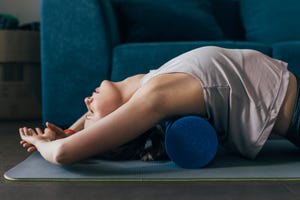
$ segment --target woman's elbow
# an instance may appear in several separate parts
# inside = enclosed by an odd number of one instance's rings
[[[52,162],[53,163],[57,165],[68,165],[73,163],[74,162],[72,158],[70,152],[69,154],[64,144],[60,144],[60,146],[59,144],[53,153]]]

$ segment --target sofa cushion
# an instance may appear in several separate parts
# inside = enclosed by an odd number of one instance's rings
[[[240,14],[240,0],[212,0],[213,2],[213,8],[215,17],[221,28],[226,39],[238,41],[245,40],[245,34]]]
[[[140,73],[147,73],[150,69],[154,69],[158,68],[163,64],[169,60],[183,53],[196,48],[204,46],[218,46],[227,48],[250,49],[255,49],[270,56],[271,52],[271,48],[262,44],[246,42],[230,42],[228,41],[224,42],[218,41],[220,42],[175,42],[153,43],[142,43],[126,44],[118,46],[114,49],[113,55],[112,72],[111,79],[114,81],[119,81],[127,77]]]
[[[242,18],[246,31],[246,36],[247,40],[254,41],[269,43],[273,43],[283,41],[300,40],[300,28],[299,24],[300,14],[300,0],[284,0],[286,1],[278,0],[241,0],[241,12]]]
[[[119,22],[122,35],[122,41],[127,42],[174,41],[208,40],[219,40],[223,39],[223,34],[221,29],[214,17],[212,13],[213,10],[211,0],[158,0],[160,1],[152,0],[114,0],[114,6]]]
[[[87,110],[83,102],[83,98],[91,93],[101,80],[108,78],[111,54],[109,44],[110,37],[106,33],[106,20],[100,17],[100,7],[98,1],[69,0],[67,1],[56,0],[46,1],[42,0],[41,5],[42,12],[41,19],[41,28],[42,40],[41,44],[42,64],[42,90],[43,122],[49,121],[63,127],[68,127],[83,114]]]
[[[300,41],[294,41],[292,42],[286,42],[278,43],[273,45],[272,57],[279,59],[288,63],[288,69],[300,77],[300,53]]]

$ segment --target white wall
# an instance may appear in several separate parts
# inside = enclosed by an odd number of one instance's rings
[[[10,14],[18,18],[20,22],[20,24],[32,22],[36,21],[40,21],[40,0],[0,0],[0,13],[3,14]]]

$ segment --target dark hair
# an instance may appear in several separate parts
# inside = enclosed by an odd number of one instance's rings
[[[102,153],[96,157],[99,158],[109,160],[142,160],[146,161],[151,160],[167,160],[168,158],[165,150],[164,135],[164,129],[161,125],[157,125],[150,129],[143,134],[131,141],[112,150]]]

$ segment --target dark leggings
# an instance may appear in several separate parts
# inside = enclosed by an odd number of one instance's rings
[[[297,91],[295,104],[292,116],[291,123],[290,123],[288,131],[286,135],[286,138],[292,142],[294,144],[299,147],[300,147],[300,79],[299,77],[295,75],[297,80]]]

